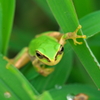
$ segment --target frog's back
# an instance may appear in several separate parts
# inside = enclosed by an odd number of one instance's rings
[[[33,56],[35,55],[35,51],[39,49],[48,48],[48,46],[53,45],[51,44],[56,44],[57,42],[57,40],[55,38],[47,36],[48,35],[43,35],[41,36],[36,38],[31,41],[29,45],[29,53],[32,57]]]

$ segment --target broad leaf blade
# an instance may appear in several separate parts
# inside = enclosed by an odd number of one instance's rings
[[[53,100],[74,100],[70,98],[71,99],[68,99],[69,95],[70,97],[73,96],[77,95],[81,93],[82,93],[88,96],[88,100],[99,100],[100,96],[100,91],[99,91],[96,89],[92,87],[87,85],[77,84],[72,84],[74,85],[71,84],[69,85],[64,86],[59,89],[60,88],[56,89],[53,89],[49,91],[51,95],[51,98],[52,96]]]
[[[2,25],[0,24],[0,53],[2,50],[3,40],[1,32],[2,32],[1,28],[2,30]],[[0,3],[0,23],[3,23],[2,22],[2,8]]]
[[[88,38],[92,36],[93,36],[99,32],[100,32],[100,11],[96,11],[98,12],[94,12],[80,19],[80,24],[81,22],[83,32],[87,37]]]
[[[95,2],[98,2],[94,0],[83,0],[85,1],[77,0],[73,0],[77,14],[79,18],[83,18],[81,17],[85,16],[90,13],[96,10],[97,8],[96,9],[97,6]]]
[[[0,21],[0,29],[1,27],[0,31],[2,32],[0,32],[2,40],[2,42],[0,44],[2,45],[1,49],[2,48],[1,52],[3,53],[1,54],[6,54],[9,40],[11,32],[12,25],[13,21],[14,12],[15,8],[15,0],[0,0],[0,4],[1,10],[0,8],[1,12],[1,13],[0,17],[2,14],[2,19],[0,18],[1,23]]]
[[[35,88],[30,85],[30,84],[20,72],[13,66],[9,64],[10,65],[6,65],[8,64],[8,62],[4,60],[2,55],[0,55],[0,68],[1,66],[0,75],[0,81],[1,79],[0,84],[4,84],[2,85],[6,86],[1,89],[0,90],[3,91],[7,88],[10,90],[8,91],[10,94],[14,93],[12,94],[17,96],[13,98],[15,98],[15,99],[19,98],[21,100],[26,100],[24,99],[29,100],[33,100],[31,99],[35,100],[36,94],[38,95],[37,91],[34,89]],[[4,100],[5,96],[4,98],[0,98],[0,99]],[[4,91],[3,95],[5,93]]]

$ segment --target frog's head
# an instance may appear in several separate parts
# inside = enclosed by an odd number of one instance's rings
[[[45,47],[43,47],[43,46],[37,49],[35,54],[37,59],[40,59],[38,60],[45,64],[50,66],[55,65],[61,60],[63,53],[64,49],[63,46],[58,43],[54,43],[56,44],[51,45],[53,44],[50,45],[50,44]]]

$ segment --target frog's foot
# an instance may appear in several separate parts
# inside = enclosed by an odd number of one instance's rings
[[[54,70],[54,68],[43,68],[37,71],[42,75],[46,77],[47,76],[53,72]]]
[[[13,63],[13,59],[10,59],[5,56],[2,58],[9,62],[7,63],[6,67],[7,69],[9,65]]]
[[[66,33],[67,37],[66,39],[72,39],[75,45],[78,44],[82,44],[82,42],[79,42],[75,39],[80,38],[84,38],[85,40],[86,36],[87,35],[81,35],[83,36],[77,35],[78,30],[82,28],[82,26],[80,24],[74,32],[72,32]]]
[[[13,59],[10,59],[5,56],[2,58],[4,59],[10,63],[12,64],[13,63]]]

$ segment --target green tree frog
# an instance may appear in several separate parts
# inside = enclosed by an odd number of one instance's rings
[[[58,32],[48,32],[44,34],[42,34],[38,36],[31,41],[29,45],[29,47],[24,48],[13,60],[9,60],[16,66],[14,67],[20,68],[24,65],[29,61],[31,60],[33,65],[38,73],[39,73],[44,76],[47,76],[54,71],[54,68],[45,68],[45,64],[46,65],[52,66],[57,64],[61,59],[63,55],[64,50],[64,46],[66,42],[67,39],[71,39],[73,40],[75,45],[78,44],[82,44],[82,42],[79,42],[75,39],[80,38],[86,38],[86,36],[85,35],[79,36],[81,35],[77,35],[78,30],[82,27],[81,26],[80,24],[77,29],[73,32],[65,33],[67,34],[62,34]]]

